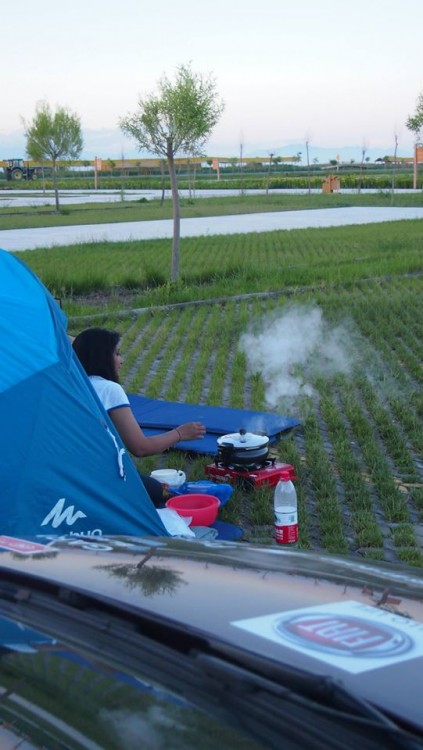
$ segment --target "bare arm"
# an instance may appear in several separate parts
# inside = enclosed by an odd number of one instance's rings
[[[125,445],[130,452],[137,457],[153,455],[159,454],[171,447],[181,440],[193,440],[203,438],[206,431],[204,425],[199,422],[192,422],[181,425],[163,434],[147,437],[143,432],[135,418],[130,407],[120,407],[110,411],[109,415]]]

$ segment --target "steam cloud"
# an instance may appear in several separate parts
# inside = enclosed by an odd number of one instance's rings
[[[294,400],[302,395],[314,396],[312,380],[319,375],[329,379],[338,373],[347,373],[351,371],[354,359],[355,341],[356,334],[352,322],[344,321],[335,327],[325,320],[320,307],[290,305],[280,314],[267,316],[254,324],[240,339],[239,348],[245,354],[249,371],[253,373],[260,373],[265,383],[267,404],[273,408],[283,402]]]

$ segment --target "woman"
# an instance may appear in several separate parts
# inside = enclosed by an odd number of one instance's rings
[[[180,441],[194,440],[204,437],[206,430],[202,422],[191,422],[183,424],[165,433],[147,437],[142,431],[132,412],[127,395],[119,382],[119,371],[123,361],[119,348],[121,335],[117,332],[101,328],[91,328],[85,330],[75,337],[72,343],[73,348],[86,372],[100,400],[115,426],[124,444],[131,453],[138,457],[160,454]],[[149,476],[141,475],[147,490],[156,506],[164,505],[164,500],[161,485]]]

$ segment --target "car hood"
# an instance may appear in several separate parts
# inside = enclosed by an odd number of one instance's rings
[[[305,553],[272,547],[262,548],[240,543],[199,542],[194,540],[122,537],[71,538],[51,539],[46,543],[9,543],[0,556],[1,576],[20,580],[25,585],[48,585],[75,592],[118,607],[120,611],[141,615],[150,621],[175,626],[188,637],[196,637],[213,644],[215,651],[225,653],[233,647],[310,674],[330,676],[373,704],[423,730],[421,691],[423,687],[423,579],[418,570],[407,568],[397,569],[391,566],[314,553]]]

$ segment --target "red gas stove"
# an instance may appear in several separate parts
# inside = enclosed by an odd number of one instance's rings
[[[248,466],[226,465],[219,461],[205,466],[205,475],[213,481],[223,483],[229,483],[247,488],[259,487],[265,485],[272,487],[276,485],[281,478],[293,480],[297,478],[294,467],[289,464],[278,462],[270,459],[252,466]]]

